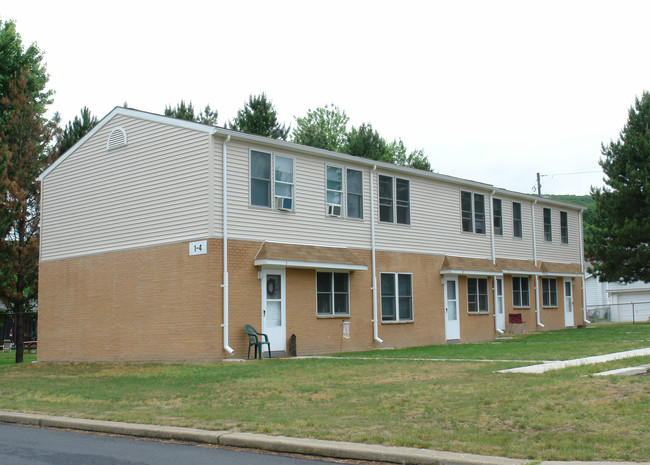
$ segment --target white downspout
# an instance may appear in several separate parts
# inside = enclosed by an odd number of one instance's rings
[[[532,222],[533,253],[534,259],[534,265],[537,266],[537,257],[536,240],[535,217],[535,206],[538,200],[535,200],[531,206]],[[541,323],[540,314],[540,310],[539,301],[540,303],[539,294],[539,284],[538,277],[539,276],[535,275],[535,286],[536,308],[536,324],[542,328],[546,327]]]
[[[586,288],[585,284],[584,253],[583,223],[583,212],[582,209],[579,213],[579,238],[580,254],[581,272],[582,294],[583,321],[587,324],[591,323],[586,317]]]
[[[490,194],[489,198],[490,206],[490,220],[491,242],[491,249],[492,259],[493,265],[496,265],[495,245],[494,224],[494,209],[493,196],[497,190],[493,189]],[[494,312],[494,321],[495,329],[500,335],[505,333],[498,327],[497,320],[497,308],[498,302],[497,289],[496,282],[497,278],[495,275],[493,278]]]
[[[229,134],[223,143],[222,158],[222,180],[223,192],[222,196],[223,224],[223,282],[222,286],[223,290],[223,339],[224,349],[231,355],[235,352],[229,345],[229,287],[228,264],[228,228],[227,205],[227,145],[231,137]]]
[[[371,207],[371,244],[372,266],[372,296],[373,328],[373,336],[375,341],[382,345],[384,341],[378,337],[378,320],[377,297],[376,263],[375,244],[375,212],[374,189],[374,184],[373,179],[377,166],[374,165],[370,173],[370,185]]]

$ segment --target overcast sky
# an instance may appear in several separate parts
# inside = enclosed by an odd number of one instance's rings
[[[349,114],[351,126],[369,122],[386,140],[401,137],[408,149],[423,148],[436,172],[484,182],[520,192],[533,193],[537,171],[542,174],[542,194],[588,194],[590,185],[602,186],[602,173],[598,164],[601,143],[617,140],[635,98],[650,88],[649,38],[646,23],[650,13],[649,1],[390,1],[154,1],[125,1],[95,2],[0,0],[1,20],[15,19],[25,47],[35,41],[43,51],[55,97],[53,107],[67,123],[86,105],[99,119],[119,105],[161,114],[165,107],[185,99],[201,110],[207,103],[219,111],[219,126],[233,118],[251,94],[266,93],[276,107],[281,122],[295,126],[295,116],[304,116],[308,110],[333,102]]]

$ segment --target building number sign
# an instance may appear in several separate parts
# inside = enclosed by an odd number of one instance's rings
[[[207,254],[207,239],[202,241],[189,242],[189,256],[196,255]]]

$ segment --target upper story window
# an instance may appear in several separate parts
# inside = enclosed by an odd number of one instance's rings
[[[381,307],[382,321],[413,321],[413,315],[412,275],[399,273],[381,273],[380,277],[381,281]]]
[[[503,235],[503,220],[502,207],[502,203],[501,199],[493,198],[493,226],[495,235]]]
[[[484,234],[486,230],[485,225],[485,199],[484,195],[465,191],[461,191],[461,213],[462,231],[467,232],[472,232]]]
[[[469,313],[486,313],[489,311],[488,304],[488,280],[485,278],[467,278],[467,288],[468,310]]]
[[[268,153],[251,150],[250,159],[250,201],[251,205],[256,206],[271,207],[271,161],[272,155]]]
[[[410,224],[410,183],[407,179],[395,178],[391,176],[379,175],[379,213],[380,221],[385,222],[396,222],[400,224]]]
[[[326,169],[326,186],[327,190],[326,195],[327,199],[327,214],[331,216],[342,216],[343,184],[343,169],[339,167],[327,166]]]
[[[270,208],[274,207],[281,210],[294,210],[295,176],[295,166],[294,159],[261,151],[251,150],[250,155],[250,205]],[[273,183],[271,176],[272,171],[274,172]],[[276,201],[274,206],[272,201],[274,196]]]
[[[362,171],[353,169],[344,169],[340,167],[330,166],[326,166],[327,212],[328,216],[343,216],[345,207],[345,215],[349,218],[363,219],[363,175]]]
[[[363,172],[359,170],[349,169],[346,170],[347,202],[347,216],[350,218],[354,218],[363,219]]]
[[[513,307],[530,307],[529,292],[529,277],[512,277],[513,297]]]
[[[289,209],[293,210],[294,186],[294,159],[292,158],[276,155],[275,158],[275,198],[287,198],[291,199],[290,205]],[[283,208],[289,205],[285,202]]]
[[[561,243],[566,244],[570,243],[569,242],[568,219],[568,213],[564,211],[560,211],[561,231]]]
[[[550,242],[552,241],[552,230],[551,209],[549,208],[544,208],[543,211],[544,236],[544,240]]]
[[[513,202],[512,206],[513,228],[513,236],[517,238],[523,238],[522,217],[522,207],[521,203],[517,202]]]

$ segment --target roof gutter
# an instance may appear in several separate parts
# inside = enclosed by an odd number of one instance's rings
[[[373,177],[378,166],[374,165],[370,173],[370,183],[371,205],[371,240],[372,262],[372,308],[373,336],[374,340],[380,344],[383,344],[383,340],[378,337],[378,315],[377,292],[376,265],[375,230],[375,210],[374,187]]]
[[[222,179],[223,195],[222,193],[223,211],[223,282],[222,286],[223,290],[223,346],[225,351],[231,355],[235,352],[229,345],[229,286],[228,263],[228,244],[227,187],[227,145],[231,138],[229,134],[224,141],[222,147]]]

